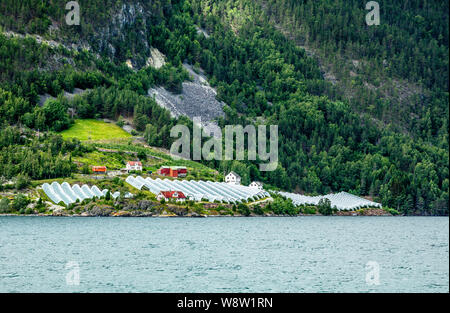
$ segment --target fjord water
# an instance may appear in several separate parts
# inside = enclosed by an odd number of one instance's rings
[[[0,292],[449,292],[449,217],[355,217],[203,218],[95,218],[41,217],[5,217],[0,217]],[[366,268],[368,262],[379,264],[379,285],[366,283],[366,274],[376,268]],[[79,285],[67,284],[66,276],[77,267],[66,267],[67,263],[79,265]]]

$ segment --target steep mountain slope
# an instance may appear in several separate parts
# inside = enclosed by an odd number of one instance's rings
[[[267,16],[286,34],[295,41],[313,52],[318,57],[326,74],[335,78],[332,82],[334,86],[327,88],[326,93],[335,98],[348,99],[353,108],[361,112],[366,112],[385,123],[395,124],[398,130],[410,133],[413,137],[419,136],[431,142],[440,143],[438,139],[447,133],[448,99],[448,39],[449,3],[440,1],[383,1],[380,5],[380,26],[368,26],[365,21],[365,15],[369,12],[361,1],[258,1]]]
[[[404,209],[411,208],[419,210],[430,204],[429,200],[441,192],[440,200],[434,203],[435,207],[446,208],[445,200],[448,196],[448,106],[448,93],[436,83],[427,104],[427,113],[420,117],[426,126],[414,130],[405,136],[398,126],[401,122],[395,115],[396,103],[388,103],[392,122],[380,120],[376,115],[354,107],[351,99],[340,96],[341,101],[331,102],[313,95],[329,94],[329,84],[324,80],[315,63],[305,56],[304,50],[296,49],[271,26],[267,25],[267,16],[251,1],[200,1],[195,1],[194,11],[198,13],[200,22],[209,32],[216,32],[218,40],[224,37],[212,55],[219,55],[224,50],[233,52],[225,56],[224,61],[217,60],[225,69],[230,66],[238,71],[223,73],[217,63],[210,73],[224,85],[223,93],[227,103],[243,101],[242,105],[236,104],[236,110],[251,115],[262,111],[269,121],[277,121],[281,129],[281,160],[287,172],[277,184],[290,183],[290,187],[302,190],[323,192],[329,188],[333,190],[344,188],[363,194],[380,195],[384,204]],[[269,108],[257,104],[253,96],[262,91],[270,104]],[[448,72],[445,65],[447,61],[443,56],[435,64],[443,64],[442,72]],[[281,57],[278,64],[286,67],[274,67],[273,61],[278,52]],[[259,87],[235,85],[236,80],[250,84],[254,82]],[[442,54],[448,56],[448,46],[443,39]],[[228,32],[217,26],[218,20],[229,27]],[[254,48],[259,39],[261,49]],[[291,82],[286,87],[278,82]],[[288,65],[294,66],[290,76]],[[244,93],[245,102],[238,97]],[[263,71],[267,65],[272,71]],[[254,60],[258,60],[255,66],[250,65]],[[330,46],[329,53],[333,54],[334,50]],[[448,14],[443,24],[448,23]],[[332,8],[335,4],[327,3]]]

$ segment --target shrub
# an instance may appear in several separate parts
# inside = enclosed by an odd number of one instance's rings
[[[240,203],[237,208],[237,211],[241,214],[245,216],[248,216],[252,213],[251,212],[249,208],[246,204],[242,203]]]
[[[330,200],[326,198],[323,198],[319,200],[318,206],[318,210],[320,214],[325,215],[329,215],[333,214],[333,210],[331,206],[331,202]]]
[[[12,208],[14,211],[25,210],[26,206],[30,203],[30,201],[26,196],[22,194],[17,194],[19,195],[16,195],[12,203]]]
[[[267,205],[267,210],[271,210],[274,214],[282,215],[280,214],[294,215],[298,214],[298,210],[293,203],[291,199],[286,199],[282,197],[275,196],[275,200]]]
[[[264,213],[264,212],[260,205],[256,205],[253,209],[253,212],[258,215],[263,215]]]
[[[88,165],[89,164],[85,163],[82,168],[82,174],[90,174],[90,170]]]
[[[30,179],[28,175],[26,174],[19,174],[17,177],[16,183],[15,184],[15,188],[19,190],[24,188],[28,186],[30,183]]]
[[[11,212],[10,201],[8,198],[2,198],[0,201],[0,213],[9,213]]]
[[[385,211],[395,216],[395,215],[399,215],[401,213],[395,209],[387,207],[383,209],[385,210]]]
[[[317,213],[316,208],[310,206],[306,206],[303,210],[303,213],[306,214],[315,214]]]
[[[36,208],[40,208],[44,207],[45,209],[45,205],[41,197],[39,198],[38,199],[36,204]]]
[[[116,123],[117,126],[122,127],[123,127],[125,123],[122,116],[119,116],[118,121]]]
[[[141,150],[140,150],[137,155],[137,157],[141,160],[145,160],[143,161],[147,160],[147,155],[145,151]]]

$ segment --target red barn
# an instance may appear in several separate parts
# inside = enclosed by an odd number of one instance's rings
[[[160,175],[166,176],[170,174],[170,167],[164,166],[162,167],[156,172]]]
[[[186,167],[174,166],[173,167],[163,166],[157,172],[158,174],[163,176],[178,177],[186,177],[187,173],[187,171]]]
[[[178,167],[177,171],[178,175],[178,177],[186,177],[187,175],[187,171],[186,167]]]
[[[169,175],[171,177],[178,177],[178,170],[173,168],[170,168]]]

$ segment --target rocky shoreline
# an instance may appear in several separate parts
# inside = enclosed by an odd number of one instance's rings
[[[60,212],[29,214],[14,214],[10,213],[6,214],[0,214],[0,216],[24,216],[47,217],[143,217],[166,218],[194,218],[217,217],[296,217],[319,216],[326,216],[319,214],[306,214],[290,215],[282,214],[280,215],[268,213],[261,215],[252,214],[248,216],[240,214],[232,214],[234,215],[226,214],[201,214],[194,212],[190,212],[186,214],[156,214],[152,212],[138,211],[125,211],[121,210],[108,213],[98,213],[84,212],[80,213]],[[361,214],[354,212],[339,212],[330,216],[338,217],[341,216],[394,216],[391,214],[384,211],[382,212],[372,212],[369,214]]]
[[[343,211],[323,212],[317,208],[306,208],[288,211],[277,212],[272,208],[267,208],[271,202],[262,202],[248,206],[244,204],[235,205],[219,203],[185,203],[181,204],[173,202],[163,203],[154,200],[144,199],[120,199],[114,200],[99,200],[86,203],[76,203],[69,206],[63,206],[54,204],[48,201],[42,202],[33,202],[28,204],[25,209],[18,210],[0,213],[0,216],[44,216],[67,217],[180,217],[191,217],[195,218],[208,217],[283,217],[308,216],[392,216],[391,211],[379,208],[362,208],[358,210],[350,211]]]

